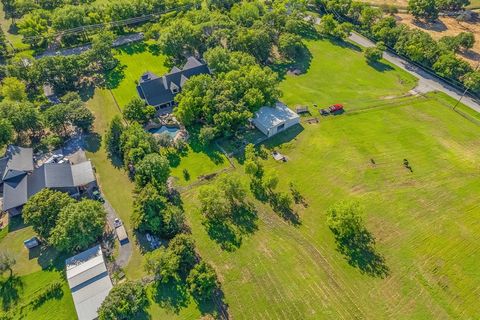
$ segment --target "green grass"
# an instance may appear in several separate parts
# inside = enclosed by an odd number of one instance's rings
[[[378,104],[378,99],[383,97],[388,98],[405,94],[416,85],[416,79],[412,76],[385,61],[372,66],[367,64],[360,47],[347,43],[340,44],[327,40],[307,42],[307,46],[313,57],[306,73],[298,76],[286,75],[280,87],[283,93],[282,101],[292,107],[298,104],[311,106],[316,103],[320,108],[335,103],[342,103],[350,110],[371,105],[374,101]]]
[[[156,45],[150,42],[138,42],[133,44],[128,45],[115,49],[116,57],[119,61],[119,65],[107,75],[107,86],[111,88],[116,100],[122,109],[132,98],[139,97],[136,88],[137,83],[143,73],[150,71],[160,76],[169,71],[164,65],[166,58],[158,52]]]
[[[16,217],[11,220],[9,226],[2,231],[2,238],[0,242],[0,251],[7,251],[15,258],[16,262],[13,270],[18,282],[14,287],[13,285],[14,290],[0,291],[0,312],[5,310],[4,305],[7,301],[11,301],[10,306],[11,312],[15,319],[51,319],[51,315],[55,314],[57,319],[71,319],[75,317],[76,313],[74,309],[73,302],[68,285],[63,275],[64,261],[65,257],[60,255],[51,249],[39,251],[39,248],[35,249],[30,252],[24,247],[23,241],[35,235],[31,226],[24,226],[20,218]],[[53,298],[48,300],[38,308],[34,309],[28,304],[36,293],[53,281],[61,281],[63,284],[63,294],[59,299]],[[1,278],[2,282],[7,278]],[[20,307],[25,304],[24,308]]]
[[[301,220],[299,228],[286,223],[265,206],[257,203],[259,214],[258,230],[252,235],[244,237],[240,248],[233,252],[223,251],[207,234],[201,221],[195,189],[183,195],[193,235],[202,256],[214,265],[219,273],[232,317],[238,319],[278,318],[289,319],[356,318],[395,319],[471,318],[477,314],[476,296],[472,293],[480,283],[479,262],[475,257],[480,248],[476,236],[480,231],[480,209],[477,204],[480,183],[478,170],[480,151],[479,127],[433,99],[419,98],[415,101],[328,118],[317,125],[303,124],[303,131],[287,143],[282,136],[269,142],[289,158],[287,163],[279,163],[270,158],[265,163],[267,171],[274,171],[280,176],[280,189],[287,190],[288,182],[294,182],[307,201],[308,207],[295,206]],[[376,250],[383,256],[391,274],[385,279],[361,273],[359,269],[349,265],[336,248],[333,237],[325,222],[325,212],[329,205],[343,199],[358,199],[364,208],[367,226],[377,240]],[[413,168],[413,174],[403,167],[403,158],[408,158]],[[376,165],[371,164],[370,159],[375,159]],[[242,174],[241,166],[236,173]]]

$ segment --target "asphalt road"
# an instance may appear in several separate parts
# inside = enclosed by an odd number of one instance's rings
[[[456,100],[460,99],[463,93],[450,85],[441,79],[432,75],[420,68],[410,63],[404,59],[396,55],[389,52],[385,52],[383,57],[388,61],[413,75],[419,79],[418,86],[413,90],[419,93],[425,93],[433,91],[439,91],[445,93]],[[364,37],[353,32],[349,39],[354,42],[364,47],[370,47],[375,46],[375,43]],[[464,96],[461,102],[476,111],[480,113],[480,102],[468,96]]]
[[[55,50],[48,50],[41,54],[35,57],[38,59],[47,56],[56,56],[61,55],[66,56],[79,54],[88,50],[91,48],[91,44],[85,45],[73,48],[59,50],[53,51]],[[131,34],[123,36],[118,37],[113,43],[113,47],[117,47],[126,44],[142,40],[144,37],[143,33],[134,33],[136,34]]]

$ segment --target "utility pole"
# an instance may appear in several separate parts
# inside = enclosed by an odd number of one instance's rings
[[[462,99],[463,99],[466,94],[468,90],[468,88],[466,88],[462,95],[457,102],[453,108],[454,111],[460,103]],[[479,69],[480,65],[480,60],[477,64],[477,65],[473,72],[475,72]]]

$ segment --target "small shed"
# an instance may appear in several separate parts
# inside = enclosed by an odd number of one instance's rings
[[[300,119],[299,115],[289,108],[284,104],[280,102],[277,102],[274,107],[265,106],[261,108],[255,113],[255,117],[252,121],[255,126],[263,133],[268,137],[271,137],[278,133],[283,131],[288,128],[300,123]]]
[[[24,241],[24,246],[29,250],[36,247],[40,244],[39,240],[35,237],[33,237]]]

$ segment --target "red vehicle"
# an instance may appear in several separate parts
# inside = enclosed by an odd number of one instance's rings
[[[338,111],[343,110],[344,106],[341,104],[335,104],[329,107],[330,114],[331,113],[333,113]]]

